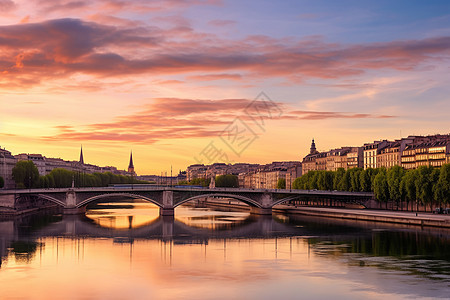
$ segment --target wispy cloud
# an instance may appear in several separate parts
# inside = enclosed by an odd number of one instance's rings
[[[55,127],[60,133],[51,137],[43,137],[48,141],[68,140],[87,141],[112,141],[140,143],[149,144],[164,140],[175,139],[215,137],[237,116],[246,121],[251,122],[251,118],[243,113],[245,108],[252,103],[252,100],[244,99],[220,99],[210,100],[167,98],[159,98],[144,107],[138,112],[134,114],[118,117],[113,122],[89,124],[81,128],[74,128],[68,125]],[[279,102],[275,104],[284,110],[284,115],[272,119],[276,121],[286,120],[291,121],[337,119],[391,118],[394,116],[382,115],[376,115],[365,113],[329,112],[319,111],[304,111],[294,110],[284,103]]]

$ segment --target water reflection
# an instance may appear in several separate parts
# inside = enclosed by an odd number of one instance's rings
[[[123,229],[129,229],[142,227],[152,223],[159,217],[159,209],[156,205],[150,204],[147,202],[141,202],[134,200],[133,201],[109,203],[99,203],[87,208],[86,216],[99,226],[118,230]],[[130,209],[139,210],[130,214]]]
[[[403,299],[414,297],[447,298],[450,284],[450,233],[444,230],[361,222],[294,216],[255,217],[244,211],[219,211],[205,208],[183,207],[177,209],[175,218],[162,218],[155,207],[140,203],[114,203],[115,207],[105,204],[98,205],[84,216],[67,216],[51,213],[24,217],[0,222],[0,254],[2,258],[0,273],[1,296],[5,298],[48,299],[48,290],[52,290],[52,298],[83,298],[140,299],[159,298],[163,299],[196,298],[218,299],[241,298],[267,299],[275,297],[319,299],[329,298],[346,299],[376,298]]]

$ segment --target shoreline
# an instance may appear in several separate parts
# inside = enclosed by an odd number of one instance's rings
[[[408,212],[403,211],[390,211],[367,209],[328,208],[322,207],[310,207],[302,206],[294,207],[286,205],[281,205],[272,210],[289,214],[298,214],[312,216],[325,217],[354,220],[359,221],[369,221],[387,223],[391,223],[421,226],[446,228],[450,228],[450,216],[448,215],[440,214]]]
[[[450,215],[419,212],[393,211],[387,210],[365,209],[339,208],[304,206],[278,205],[272,209],[275,212],[289,214],[303,215],[319,217],[325,217],[339,219],[343,219],[359,221],[369,221],[383,223],[389,223],[431,227],[450,228]],[[234,203],[238,201],[229,201],[223,202],[215,200],[213,201],[207,201],[205,204],[213,206],[248,210],[249,206],[242,203]]]

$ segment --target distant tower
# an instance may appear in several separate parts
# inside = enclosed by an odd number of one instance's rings
[[[312,139],[311,147],[310,150],[310,154],[314,154],[317,153],[316,147],[314,139]]]
[[[130,160],[128,168],[128,172],[134,174],[134,167],[132,155],[132,151],[131,150],[130,156]]]
[[[80,157],[79,162],[82,164],[84,164],[83,152],[82,147],[81,145]]]

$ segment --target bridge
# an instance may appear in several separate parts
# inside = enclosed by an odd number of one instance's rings
[[[186,202],[210,197],[215,198],[232,198],[249,205],[253,214],[271,214],[273,206],[286,202],[308,198],[321,199],[331,199],[337,201],[363,203],[373,198],[373,193],[311,190],[258,189],[230,188],[158,187],[132,185],[126,186],[83,188],[69,188],[0,190],[0,210],[16,210],[20,203],[37,201],[37,199],[49,201],[63,207],[66,214],[85,212],[87,204],[107,198],[113,202],[124,198],[141,199],[157,205],[160,209],[160,215],[174,215],[174,208]]]

